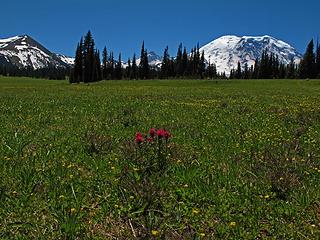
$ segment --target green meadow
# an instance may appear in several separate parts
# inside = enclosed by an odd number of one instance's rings
[[[71,85],[64,81],[52,81],[36,79],[0,77],[0,239],[318,239],[320,235],[320,80],[290,80],[161,80],[139,81],[105,81],[88,85]],[[150,128],[165,128],[173,135],[163,145],[163,152],[157,152],[158,146],[146,143],[136,144],[135,139],[136,132],[147,133]],[[155,158],[164,159],[165,164],[160,173],[156,170],[143,171]]]

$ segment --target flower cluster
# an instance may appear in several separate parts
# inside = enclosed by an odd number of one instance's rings
[[[157,139],[159,141],[163,139],[167,140],[172,137],[171,133],[165,129],[159,129],[151,128],[148,133],[148,134],[143,135],[141,132],[137,132],[135,136],[135,143],[140,144],[141,144],[146,141],[149,142],[153,142]]]

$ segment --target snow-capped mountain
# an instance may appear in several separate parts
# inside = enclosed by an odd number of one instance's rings
[[[255,64],[255,60],[261,57],[263,50],[268,49],[268,52],[274,54],[279,57],[279,60],[285,64],[289,64],[292,58],[297,64],[303,56],[296,51],[293,47],[283,41],[274,38],[269,36],[261,36],[255,37],[247,36],[241,37],[229,35],[228,36],[224,36],[217,39],[200,48],[200,52],[204,51],[206,61],[212,63],[216,64],[217,70],[219,73],[225,72],[228,76],[231,70],[236,68],[239,61],[242,67],[247,63],[249,68],[250,67]]]
[[[162,57],[158,55],[153,51],[149,52],[148,53],[148,61],[150,66],[153,67],[157,68],[161,67],[162,59]],[[140,58],[136,60],[137,65],[139,65],[141,60],[140,59]]]
[[[264,49],[268,49],[268,52],[274,53],[285,64],[289,64],[292,58],[297,64],[303,56],[287,43],[269,36],[251,37],[246,36],[242,37],[227,35],[219,38],[200,48],[200,51],[204,51],[205,56],[207,63],[216,63],[217,71],[221,73],[224,72],[229,76],[231,70],[236,69],[239,61],[242,67],[247,63],[248,67],[249,67],[255,64],[256,59],[260,58]],[[0,39],[0,65],[11,66],[15,66],[21,68],[30,67],[34,69],[38,69],[48,67],[67,67],[74,64],[74,58],[69,57],[51,52],[28,35],[23,35],[5,39]],[[148,58],[150,66],[157,68],[161,67],[162,57],[152,51],[148,53]],[[136,63],[139,65],[141,59],[137,59]],[[123,63],[123,67],[127,67],[127,63]]]
[[[72,59],[62,55],[58,55],[51,52],[35,40],[27,35],[22,36],[18,36],[6,39],[0,39],[0,65],[11,66],[15,66],[21,68],[32,67],[30,68],[37,69],[49,67],[58,67],[65,68],[73,63]]]

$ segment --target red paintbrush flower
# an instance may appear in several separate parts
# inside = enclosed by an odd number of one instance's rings
[[[165,130],[165,138],[168,139],[171,137],[171,133]]]
[[[156,132],[155,128],[151,128],[149,131],[149,133],[152,139],[153,137],[154,139]]]
[[[137,132],[135,137],[135,141],[137,144],[141,144],[144,140],[143,135],[139,132]]]
[[[162,138],[165,137],[166,131],[163,129],[158,129],[157,131],[157,135],[160,140]]]

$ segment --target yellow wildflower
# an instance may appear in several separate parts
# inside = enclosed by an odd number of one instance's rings
[[[71,208],[70,211],[71,214],[73,214],[77,211],[76,210],[75,208]]]
[[[158,236],[159,232],[156,230],[152,230],[151,233],[153,236]]]
[[[236,222],[230,222],[230,224],[228,224],[232,227],[235,227],[236,226]]]
[[[199,214],[200,212],[200,210],[196,208],[194,208],[193,210],[192,208],[192,213],[195,214]]]

